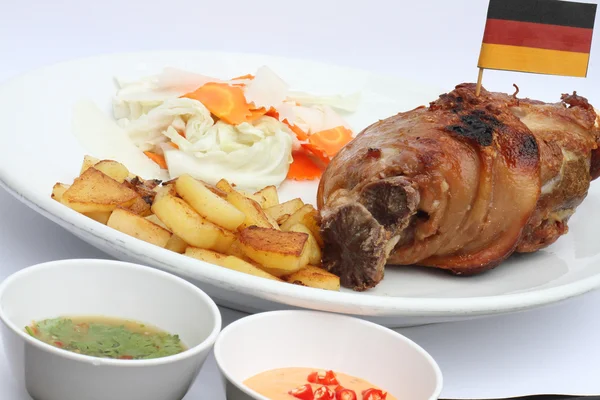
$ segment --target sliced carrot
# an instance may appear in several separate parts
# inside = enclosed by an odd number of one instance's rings
[[[317,165],[313,161],[306,153],[302,152],[295,152],[292,154],[293,158],[293,162],[290,166],[287,176],[287,179],[296,180],[313,180],[319,178],[322,174],[322,169]]]
[[[247,74],[245,75],[233,78],[230,80],[246,80],[246,79],[250,80],[254,79],[254,76],[250,74]],[[244,87],[246,86],[245,83],[232,83],[233,86],[240,87]]]
[[[318,159],[326,166],[330,163],[331,159],[319,148],[310,143],[304,143],[300,145],[305,149],[305,150],[309,152],[313,155]]]
[[[257,119],[263,116],[264,115],[279,119],[279,114],[272,106],[268,111],[263,107],[256,109],[251,109],[252,116],[249,118],[249,122]]]
[[[145,151],[144,154],[157,164],[163,169],[167,169],[167,165],[164,156],[148,151]]]
[[[202,86],[195,91],[182,96],[200,101],[210,112],[229,124],[237,125],[243,122],[247,122],[252,116],[251,108],[247,101],[241,88],[224,84],[211,82]]]
[[[247,79],[251,80],[254,79],[254,75],[250,74],[246,74],[246,75],[235,77],[230,80],[243,80]]]
[[[295,134],[298,140],[303,141],[308,139],[308,134],[302,130],[302,129],[297,126],[292,124],[286,119],[285,118],[282,122],[288,126]]]
[[[269,116],[276,119],[279,119],[279,114],[277,110],[273,107],[272,107],[264,114],[267,116]]]
[[[291,130],[295,133],[299,141],[300,140],[306,140],[308,137],[307,133],[305,132],[297,126],[296,125],[292,125],[291,127],[290,125]]]
[[[353,139],[351,131],[343,126],[339,126],[337,127],[317,132],[309,136],[308,141],[314,146],[321,150],[330,157],[332,157],[343,147]]]
[[[261,117],[266,114],[267,110],[263,107],[262,107],[258,109],[254,109],[250,110],[251,112],[251,117],[249,117],[249,121],[252,121],[257,119]]]

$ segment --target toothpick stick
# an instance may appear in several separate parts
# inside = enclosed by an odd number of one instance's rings
[[[479,96],[481,89],[482,83],[482,79],[484,68],[479,68],[478,80],[477,81],[475,95],[478,96]]]

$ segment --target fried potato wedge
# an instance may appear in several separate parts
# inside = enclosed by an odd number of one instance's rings
[[[142,197],[138,197],[131,206],[128,207],[128,210],[142,217],[145,217],[151,215],[151,207]]]
[[[215,186],[203,181],[200,181],[204,186],[218,196],[225,199],[227,194],[227,193]]]
[[[325,245],[321,235],[320,226],[320,216],[319,211],[313,208],[312,210],[304,215],[301,220],[301,223],[309,229],[313,235],[318,244],[321,248]]]
[[[161,227],[170,231],[168,227],[154,214],[152,214],[144,218],[157,225],[161,226]]]
[[[233,243],[230,247],[226,252],[227,255],[229,255],[237,257],[244,260],[249,261],[248,257],[245,254],[239,242],[239,240],[237,240],[233,242]]]
[[[280,228],[275,221],[268,218],[260,205],[255,201],[247,197],[236,191],[227,193],[227,201],[244,214],[245,216],[244,222],[240,225],[240,229],[246,228],[250,226],[255,226],[269,228],[278,230]]]
[[[171,237],[171,232],[152,222],[128,210],[122,208],[118,208],[113,211],[106,225],[112,228],[131,236],[147,242],[164,248]]]
[[[289,231],[291,227],[297,224],[302,222],[305,216],[306,215],[314,210],[315,210],[313,206],[309,204],[304,205],[296,211],[292,213],[288,219],[280,226],[283,231]]]
[[[170,250],[180,254],[184,253],[187,247],[189,247],[188,243],[186,243],[183,239],[178,236],[174,234],[172,234],[171,238],[170,238],[165,247],[168,250]]]
[[[235,231],[246,219],[245,214],[230,203],[216,194],[199,181],[187,174],[179,177],[175,184],[176,191],[196,212],[211,222],[231,231]]]
[[[311,265],[309,265],[296,272],[282,278],[287,282],[315,288],[317,288],[334,291],[340,291],[340,278],[337,276],[319,267]]]
[[[103,160],[93,165],[94,168],[102,172],[115,180],[120,183],[122,183],[128,178],[130,174],[127,168],[122,164],[116,161],[108,160]]]
[[[302,207],[292,214],[281,225],[281,230],[285,231],[289,231],[291,227],[299,223],[305,225],[310,231],[321,248],[324,244],[320,233],[319,218],[319,213],[312,205],[308,204]]]
[[[155,193],[153,204],[161,197],[167,195],[177,196],[175,185],[170,184],[166,185],[162,184],[164,185],[159,186],[154,189]]]
[[[213,264],[240,272],[268,279],[280,281],[280,279],[266,272],[254,265],[244,260],[237,257],[223,254],[209,250],[196,248],[189,246],[185,251],[184,255],[194,258]]]
[[[209,250],[197,248],[190,246],[185,249],[184,255],[194,258],[213,264],[217,265],[222,266],[224,258],[225,260],[228,256],[220,253]]]
[[[266,201],[262,195],[253,194],[248,192],[247,191],[238,189],[236,191],[245,197],[246,197],[253,200],[258,203],[261,207],[261,208],[265,208],[261,205]]]
[[[254,226],[250,226],[240,232],[238,239],[240,247],[245,255],[256,263],[260,264],[263,269],[273,275],[278,276],[287,275],[297,271],[307,265],[309,256],[308,249],[308,243],[309,237],[306,233],[292,232],[283,232],[268,228],[263,228]]]
[[[85,155],[82,164],[80,171],[80,175],[81,175],[88,169],[93,166],[97,163],[100,162],[100,159],[87,155]]]
[[[240,272],[272,280],[281,281],[279,278],[250,263],[239,258],[234,256],[227,256],[222,262],[221,266],[230,269]]]
[[[308,263],[312,265],[321,265],[321,261],[322,255],[321,249],[312,233],[309,228],[304,225],[299,223],[291,227],[289,231],[292,232],[298,232],[307,234],[309,238],[308,239],[307,247],[306,251],[308,252]]]
[[[165,249],[173,251],[180,254],[184,253],[186,249],[189,245],[182,239],[178,236],[172,233],[171,237],[165,246]],[[148,216],[147,215],[146,219],[156,224],[169,231],[171,231],[168,228],[156,215],[152,214]]]
[[[275,221],[281,226],[290,216],[290,214],[285,214],[281,216]]]
[[[91,212],[83,213],[83,215],[85,215],[90,218],[96,221],[105,225],[106,225],[112,213],[112,211],[97,211],[95,212]]]
[[[275,206],[279,204],[279,200],[278,193],[276,187],[271,185],[266,187],[259,191],[253,194],[256,196],[260,196],[262,200],[260,203],[261,207],[264,209]]]
[[[235,239],[235,235],[208,221],[201,216],[189,205],[183,200],[165,191],[163,195],[157,196],[151,208],[153,213],[167,226],[169,230],[181,238],[190,245],[196,247],[224,252],[229,248]]]
[[[235,190],[231,185],[231,184],[224,179],[221,179],[215,186],[216,186],[216,188],[227,194],[235,191]]]
[[[267,214],[265,212],[265,215],[267,219],[273,228],[277,230],[280,230],[280,226],[277,222],[277,221]]]
[[[139,196],[136,192],[123,184],[118,182],[101,172],[93,168],[88,168],[82,175],[75,179],[73,183],[63,194],[62,199],[62,203],[75,210],[81,213],[103,211],[113,211],[117,206],[126,207],[131,206]]]
[[[265,212],[278,222],[280,218],[286,215],[291,215],[293,214],[304,206],[304,204],[300,198],[296,198],[283,203],[272,206],[265,209]]]
[[[52,191],[51,198],[59,202],[62,202],[62,199],[63,195],[70,186],[70,185],[65,184],[61,183],[56,183],[53,187]]]

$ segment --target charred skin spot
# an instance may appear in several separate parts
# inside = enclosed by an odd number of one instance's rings
[[[492,144],[495,130],[502,126],[502,123],[492,115],[483,110],[474,110],[468,114],[460,116],[461,124],[447,126],[445,129],[457,135],[476,141],[481,146],[489,146]]]
[[[523,140],[517,150],[520,156],[525,157],[533,157],[537,158],[539,150],[538,145],[535,139],[532,135],[527,135]]]
[[[448,93],[440,95],[439,99],[433,102],[430,102],[429,108],[433,111],[440,109],[447,109],[456,114],[460,112],[464,109],[465,105],[465,100],[462,96],[458,96]]]
[[[531,168],[535,169],[539,168],[540,153],[539,146],[533,134],[526,130],[522,130],[520,135],[513,135],[503,134],[503,128],[501,128],[497,137],[497,143],[500,149],[500,153],[504,158],[507,164],[508,165],[513,168]]]

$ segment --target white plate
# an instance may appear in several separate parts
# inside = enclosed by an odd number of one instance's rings
[[[388,326],[400,326],[467,318],[528,309],[582,294],[600,285],[600,265],[597,222],[600,217],[600,186],[594,184],[588,197],[572,219],[571,232],[549,248],[536,254],[514,257],[494,270],[475,277],[454,277],[440,271],[409,267],[387,269],[385,280],[375,289],[360,294],[351,291],[331,292],[270,281],[207,264],[151,245],[108,228],[61,205],[50,198],[51,188],[56,181],[69,182],[78,174],[83,155],[94,150],[82,148],[71,131],[72,106],[80,99],[91,99],[108,112],[114,91],[113,76],[117,74],[132,76],[158,72],[165,66],[180,67],[219,77],[227,77],[245,74],[262,65],[270,66],[297,90],[325,93],[349,93],[362,90],[363,102],[360,110],[348,119],[355,129],[360,129],[380,118],[432,101],[443,91],[411,80],[391,79],[360,71],[305,61],[253,55],[177,51],[110,55],[62,63],[23,75],[0,87],[0,137],[4,150],[0,160],[0,182],[18,199],[86,241],[119,259],[151,265],[176,274],[196,283],[222,305],[249,312],[298,307],[359,315]],[[305,201],[314,202],[315,184],[285,183],[281,189],[281,198],[285,200],[300,195]]]

